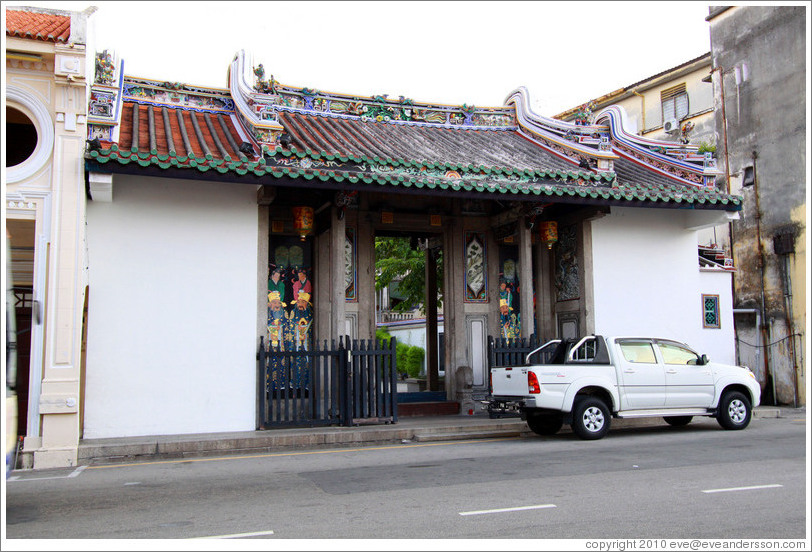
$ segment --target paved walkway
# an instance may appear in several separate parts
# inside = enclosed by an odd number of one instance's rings
[[[409,442],[418,442],[508,437],[532,434],[524,421],[518,418],[491,419],[483,412],[472,415],[400,417],[396,424],[364,425],[349,427],[325,427],[236,432],[97,439],[86,439],[79,442],[78,465],[100,464],[220,455],[273,452],[295,449],[352,447]],[[763,406],[755,409],[754,418],[806,416],[805,409],[782,408]],[[613,419],[612,428],[633,427],[661,424],[661,418]],[[567,426],[561,431],[570,431]]]

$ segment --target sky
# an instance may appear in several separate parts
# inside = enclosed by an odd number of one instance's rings
[[[99,7],[91,18],[96,50],[108,49],[124,60],[126,75],[203,86],[227,88],[227,69],[235,54],[243,48],[282,84],[348,94],[404,96],[417,101],[486,107],[503,105],[507,95],[520,86],[526,86],[537,113],[550,116],[700,56],[710,50],[708,4],[701,2],[613,2],[453,1],[383,2],[302,1],[298,2],[132,1],[19,1],[3,2],[4,6],[35,6],[71,10]]]

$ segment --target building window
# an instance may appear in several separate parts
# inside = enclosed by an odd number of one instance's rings
[[[703,328],[707,328],[720,329],[719,303],[719,295],[708,295],[702,294],[703,314]]]
[[[6,167],[14,167],[24,162],[33,154],[36,149],[38,141],[38,136],[36,127],[29,117],[21,111],[7,105],[6,110]]]
[[[661,92],[662,112],[663,121],[674,119],[681,120],[689,115],[689,103],[685,83],[665,90]]]

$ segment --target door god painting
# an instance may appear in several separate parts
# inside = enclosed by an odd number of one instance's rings
[[[267,341],[270,348],[275,351],[311,351],[313,339],[313,306],[312,302],[313,286],[311,279],[311,260],[310,243],[303,244],[295,238],[275,238],[270,249],[269,262],[267,320]],[[276,358],[272,363],[268,385],[271,390],[290,388],[299,389],[309,386],[308,358],[303,356],[291,359],[289,365],[280,358]]]

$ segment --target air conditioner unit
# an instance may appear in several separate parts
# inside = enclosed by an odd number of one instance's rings
[[[669,134],[673,134],[679,132],[680,128],[679,121],[676,119],[668,119],[663,122],[663,130]]]

